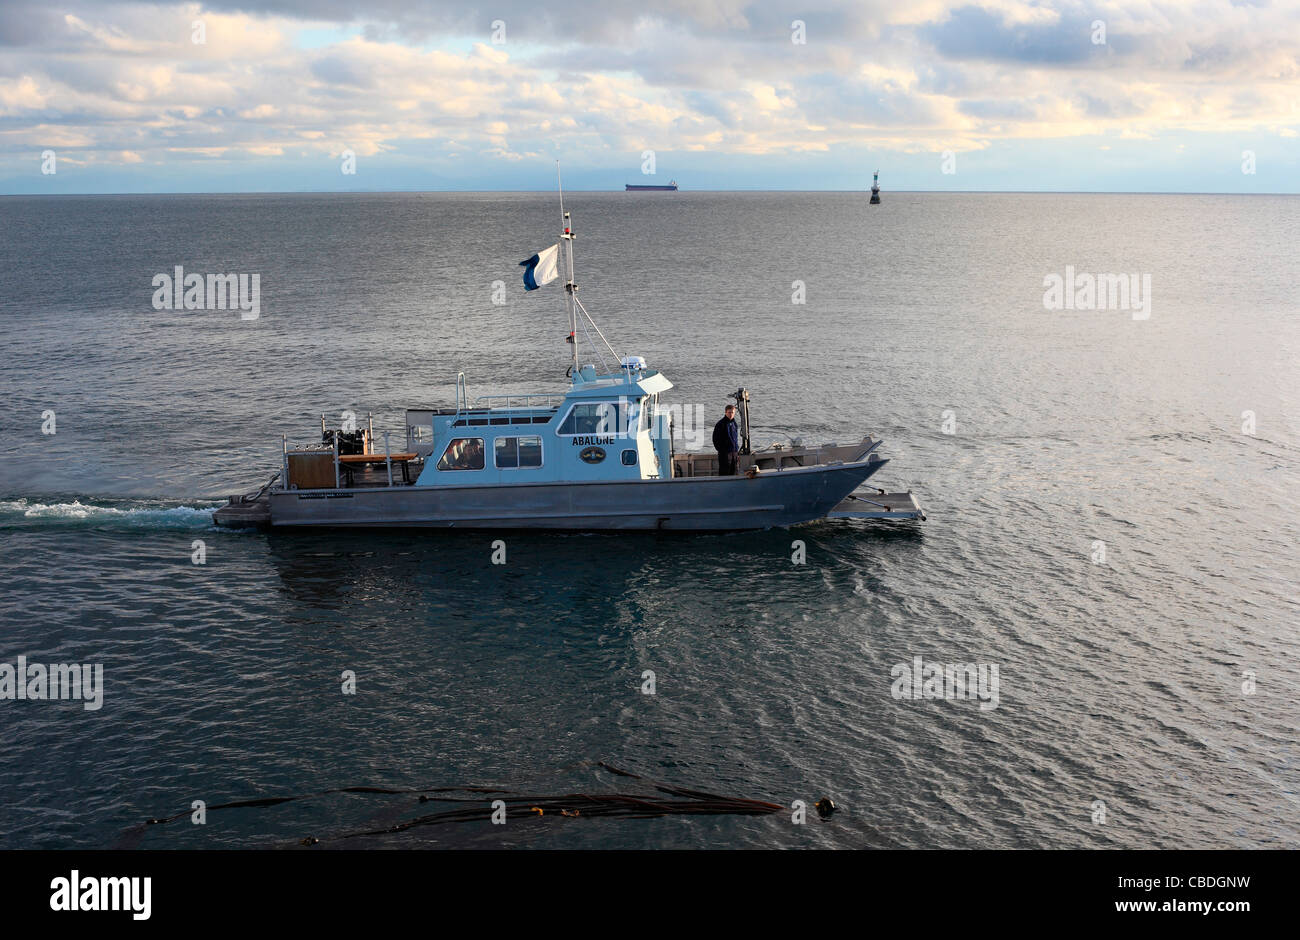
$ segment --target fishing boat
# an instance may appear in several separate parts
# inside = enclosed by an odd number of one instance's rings
[[[398,451],[389,432],[378,447],[371,419],[363,426],[328,427],[322,416],[320,441],[293,446],[282,436],[280,469],[257,492],[232,497],[213,517],[222,526],[593,530],[742,530],[784,527],[830,518],[925,519],[914,495],[861,487],[889,461],[878,453],[882,441],[868,435],[852,443],[807,445],[797,439],[754,450],[750,445],[750,392],[744,387],[733,393],[740,446],[736,475],[720,475],[716,452],[678,452],[676,418],[681,412],[665,400],[673,383],[639,356],[618,354],[577,297],[573,255],[574,233],[561,196],[562,233],[555,245],[523,261],[525,290],[537,289],[565,272],[564,293],[571,347],[567,390],[479,396],[471,401],[463,372],[457,375],[454,406],[408,409]],[[580,363],[579,330],[595,362]]]

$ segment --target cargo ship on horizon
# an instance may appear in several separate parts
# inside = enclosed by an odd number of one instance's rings
[[[625,184],[625,192],[631,192],[658,191],[678,191],[679,187],[676,181],[672,180],[666,185],[657,184],[653,185],[645,185]]]

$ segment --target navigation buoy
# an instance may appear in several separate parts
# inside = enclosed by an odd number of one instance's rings
[[[880,189],[878,183],[878,169],[873,175],[873,184],[871,191],[870,204],[875,205],[880,204]]]

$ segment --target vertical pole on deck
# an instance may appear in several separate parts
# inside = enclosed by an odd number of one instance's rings
[[[390,431],[384,431],[383,434],[385,442],[386,464],[387,468],[388,486],[393,487],[392,465],[390,441]]]
[[[562,221],[561,245],[565,256],[559,260],[566,269],[566,285],[567,311],[569,316],[570,336],[572,343],[572,374],[576,382],[579,365],[578,347],[576,334],[577,322],[576,292],[577,286],[574,280],[573,240],[574,236],[571,230],[570,214],[564,211],[563,198],[562,178],[559,161],[557,159],[557,183]]]
[[[333,454],[335,481],[335,489],[341,488],[340,483],[340,475],[339,452],[338,437],[336,434],[333,439]]]
[[[283,489],[287,490],[289,487],[289,478],[287,456],[287,435],[282,434],[282,471],[281,484]]]

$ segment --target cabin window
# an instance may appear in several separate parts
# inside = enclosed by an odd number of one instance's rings
[[[542,442],[540,436],[524,436],[520,437],[498,437],[495,442],[495,466],[500,469],[520,469],[537,468],[542,466]]]
[[[628,427],[630,403],[625,400],[620,402],[598,402],[573,404],[557,431],[561,435],[619,435],[625,432]]]
[[[485,466],[485,454],[483,438],[459,438],[451,440],[437,464],[438,471],[451,470],[482,470]]]
[[[621,461],[624,466],[633,466],[637,464],[637,451],[632,449],[626,449],[622,451],[621,457]]]

